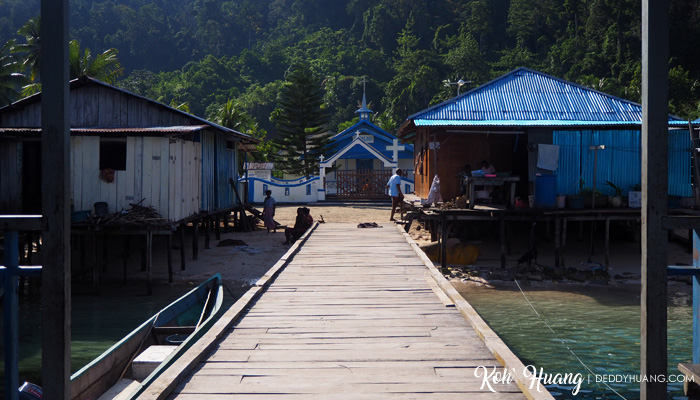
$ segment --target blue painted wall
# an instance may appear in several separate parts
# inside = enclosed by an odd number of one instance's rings
[[[610,130],[588,131],[553,131],[553,144],[560,145],[559,166],[557,172],[557,193],[571,195],[579,192],[579,178],[584,179],[584,187],[591,188],[595,172],[596,188],[605,194],[614,194],[613,189],[604,182],[609,181],[623,189],[623,195],[627,195],[635,184],[641,183],[641,132],[637,130]],[[691,178],[691,159],[689,151],[690,143],[688,130],[671,130],[669,134],[669,195],[684,197],[692,197]],[[597,151],[597,167],[594,171],[595,152],[588,148],[593,145],[605,145],[605,149]]]

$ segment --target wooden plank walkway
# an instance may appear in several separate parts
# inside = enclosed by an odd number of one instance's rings
[[[168,398],[175,399],[419,399],[528,399],[515,383],[493,384],[496,394],[482,386],[482,378],[474,377],[477,366],[504,369],[460,310],[440,288],[432,274],[401,232],[393,226],[361,229],[352,224],[323,224],[316,229],[271,284],[234,324],[208,357],[198,364],[191,375],[183,380]],[[544,396],[535,398],[552,398],[545,390]]]

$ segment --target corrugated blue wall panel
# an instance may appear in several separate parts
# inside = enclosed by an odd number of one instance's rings
[[[580,149],[581,133],[577,131],[555,131],[553,134],[553,144],[559,145],[559,169],[555,172],[557,177],[557,193],[560,194],[572,195],[578,193],[579,189],[579,179],[581,172],[581,154]]]
[[[609,181],[621,188],[625,196],[636,185],[641,183],[641,133],[637,130],[608,130],[604,131],[553,131],[553,143],[560,146],[559,168],[557,172],[557,193],[574,194],[579,192],[578,181],[583,178],[585,188],[592,188],[594,173],[596,178],[596,189],[605,194],[613,195],[615,190],[604,182]],[[669,133],[669,195],[688,197],[692,196],[690,155],[687,150],[690,146],[689,136],[687,131],[673,131]],[[597,151],[597,164],[595,160],[595,151],[589,148],[595,145],[604,145],[605,149]],[[597,167],[594,171],[594,163]]]
[[[684,197],[692,197],[691,174],[691,154],[688,149],[692,148],[688,130],[675,130],[670,132],[669,139],[669,195]]]
[[[622,130],[618,131],[608,131],[611,154],[613,159],[608,180],[623,190],[623,195],[626,195],[633,187],[641,182],[641,154],[640,135],[639,131],[633,130]],[[611,187],[606,185],[601,188],[602,192],[609,195],[613,195],[615,190]]]
[[[215,171],[216,165],[215,160],[216,148],[215,135],[211,132],[205,132],[207,131],[201,133],[200,137],[202,150],[202,158],[201,199],[201,211],[212,211],[216,209],[215,175]]]
[[[216,139],[216,186],[217,200],[216,205],[217,209],[223,209],[232,207],[234,204],[232,200],[232,188],[229,183],[229,178],[234,178],[234,177],[230,175],[230,160],[227,148],[227,141],[225,136],[218,135]],[[238,181],[235,178],[233,182]]]

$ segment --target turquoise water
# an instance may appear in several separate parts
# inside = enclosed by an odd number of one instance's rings
[[[577,395],[572,395],[573,386],[547,387],[554,396],[561,399],[613,399],[618,398],[639,399],[639,382],[608,382],[609,388],[602,383],[602,379],[617,381],[639,376],[640,352],[640,310],[639,287],[610,287],[584,287],[550,290],[523,287],[523,291],[542,319],[534,312],[517,287],[505,289],[491,289],[480,287],[459,289],[464,297],[469,301],[482,317],[526,365],[534,365],[548,373],[582,373],[584,380]],[[677,363],[690,361],[692,348],[692,296],[687,293],[677,293],[672,287],[668,292],[674,292],[669,300],[668,317],[668,379],[675,379],[678,374]],[[683,383],[668,383],[669,398],[683,398]],[[592,370],[593,375],[577,360],[576,356]],[[542,320],[546,321],[555,333],[551,332]]]

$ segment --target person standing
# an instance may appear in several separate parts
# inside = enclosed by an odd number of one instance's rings
[[[267,230],[269,234],[271,228],[276,233],[276,224],[274,220],[275,211],[276,207],[276,203],[275,199],[271,195],[271,190],[265,191],[266,197],[264,201],[263,216],[264,214],[264,224]]]
[[[390,219],[390,221],[395,221],[394,216],[397,205],[400,209],[401,214],[403,210],[403,204],[402,204],[404,196],[400,189],[402,169],[397,168],[394,174],[389,180],[387,186],[389,189],[389,194],[392,199],[392,209]]]

